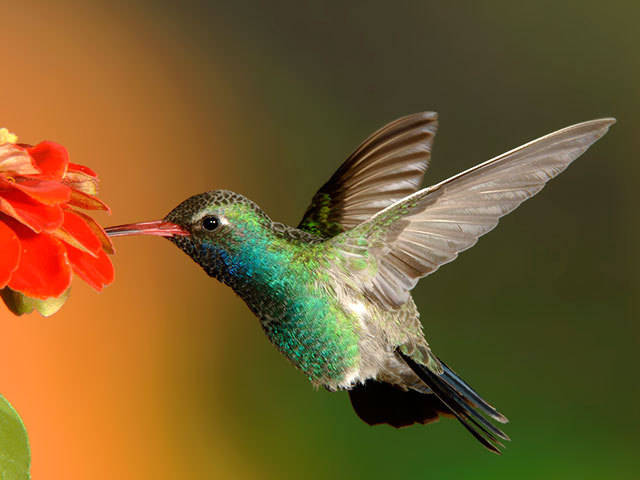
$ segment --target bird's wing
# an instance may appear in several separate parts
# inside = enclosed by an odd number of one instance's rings
[[[353,229],[329,240],[335,248],[335,256],[352,275],[365,285],[367,294],[387,308],[396,309],[408,300],[410,291],[419,279],[435,271],[442,265],[455,259],[459,253],[473,246],[479,237],[494,228],[500,218],[540,191],[549,180],[560,173],[593,143],[605,134],[616,119],[606,118],[573,125],[535,140],[467,170],[433,186],[421,190],[379,212],[369,220]]]
[[[423,112],[401,118],[385,126],[366,139],[314,196],[298,228],[326,238],[333,236],[350,229],[367,220],[376,213],[397,201],[415,192],[420,186],[429,161],[431,148],[437,127],[437,114],[433,112]]]

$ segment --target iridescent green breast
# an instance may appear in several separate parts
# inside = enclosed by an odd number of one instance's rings
[[[212,276],[233,288],[260,320],[268,337],[281,352],[316,384],[336,384],[350,371],[357,367],[359,359],[357,327],[357,320],[343,311],[330,287],[318,238],[296,229],[272,222],[265,216],[255,217],[249,208],[238,205],[231,205],[217,210],[235,226],[231,235],[214,242],[205,240],[198,243],[175,242],[186,251]]]
[[[291,243],[285,240],[275,240],[264,246],[249,244],[241,256],[249,260],[245,269],[252,281],[238,288],[234,288],[260,320],[267,335],[274,344],[290,361],[307,375],[312,382],[322,384],[341,380],[347,372],[356,367],[359,358],[356,322],[341,309],[315,256],[315,249],[307,244]]]
[[[341,382],[347,372],[357,367],[359,361],[358,338],[353,319],[346,315],[333,298],[323,291],[297,286],[293,292],[282,297],[277,293],[267,300],[266,309],[255,313],[261,318],[263,327],[267,335],[280,351],[286,356],[315,383],[321,384]]]

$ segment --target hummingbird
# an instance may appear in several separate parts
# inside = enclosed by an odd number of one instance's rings
[[[560,173],[615,124],[615,118],[596,119],[570,126],[532,141],[428,187],[420,188],[429,160],[439,120],[435,112],[422,112],[398,119],[370,135],[316,193],[297,228],[273,221],[257,204],[242,195],[226,190],[215,190],[192,196],[178,205],[162,220],[106,228],[110,236],[145,234],[166,237],[194,260],[208,275],[231,287],[258,319],[268,338],[286,358],[314,384],[330,391],[347,391],[356,414],[369,425],[386,424],[396,427],[430,423],[442,416],[455,418],[488,450],[498,454],[509,437],[492,422],[507,423],[507,419],[436,355],[424,336],[420,315],[410,293],[420,278],[431,274],[477,242],[478,238],[494,228],[500,218],[540,191],[548,181]]]

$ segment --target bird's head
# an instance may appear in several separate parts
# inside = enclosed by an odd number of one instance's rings
[[[195,261],[210,275],[219,278],[227,274],[230,266],[237,263],[241,250],[252,244],[264,240],[264,233],[269,230],[271,220],[255,203],[243,196],[227,190],[216,190],[192,196],[184,201],[171,211],[163,220],[130,224],[106,228],[107,233],[111,236],[136,235],[153,235],[166,237],[181,249]]]

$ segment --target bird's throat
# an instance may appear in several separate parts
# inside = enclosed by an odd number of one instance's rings
[[[211,243],[191,244],[186,240],[176,239],[172,240],[201,265],[208,274],[229,286],[243,299],[250,309],[259,319],[268,337],[286,357],[316,384],[334,385],[339,383],[347,371],[352,371],[358,361],[358,337],[353,328],[353,323],[342,311],[334,298],[323,285],[318,249],[312,244],[271,235],[256,236],[227,248]]]

